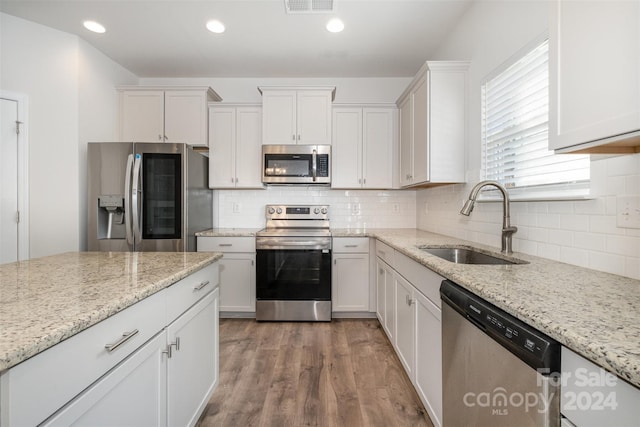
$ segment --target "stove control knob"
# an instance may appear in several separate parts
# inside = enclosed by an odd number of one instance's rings
[[[319,214],[320,212],[320,208],[316,207],[315,209],[314,207],[314,214]]]
[[[323,207],[321,210],[322,214],[327,214],[328,211],[326,207]]]
[[[268,209],[268,213],[270,214],[274,214],[275,210],[273,207],[269,207]]]
[[[282,212],[282,208],[278,207],[276,210],[277,214],[281,214]]]

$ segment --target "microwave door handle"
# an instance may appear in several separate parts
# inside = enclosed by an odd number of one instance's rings
[[[141,179],[141,161],[142,159],[140,154],[136,154],[133,171],[132,194],[132,216],[134,239],[135,242],[140,243],[142,239],[141,233],[139,203],[142,191],[139,187]]]
[[[123,217],[125,222],[126,236],[127,243],[130,245],[133,245],[133,237],[131,219],[131,203],[132,191],[131,182],[133,163],[134,163],[133,154],[129,154],[128,156],[125,177],[124,200],[124,211]]]
[[[313,150],[312,159],[312,177],[314,182],[316,181],[317,175],[317,150],[315,149]]]

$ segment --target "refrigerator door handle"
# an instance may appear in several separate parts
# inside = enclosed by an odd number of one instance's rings
[[[142,239],[141,230],[141,225],[139,207],[139,196],[142,191],[139,187],[141,180],[141,162],[142,158],[141,154],[136,154],[133,169],[132,196],[132,217],[134,240],[135,243],[140,243]]]
[[[126,235],[126,240],[129,245],[133,245],[133,239],[131,219],[131,199],[132,193],[131,184],[132,170],[134,161],[133,154],[129,154],[128,156],[125,177],[124,200],[124,213],[123,218],[125,223]]]

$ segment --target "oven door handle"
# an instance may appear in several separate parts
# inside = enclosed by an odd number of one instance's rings
[[[330,242],[320,242],[316,240],[283,241],[273,240],[260,240],[257,244],[257,249],[276,249],[289,247],[299,249],[306,247],[310,249],[330,249]]]

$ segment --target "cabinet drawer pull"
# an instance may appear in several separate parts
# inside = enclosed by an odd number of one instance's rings
[[[345,248],[355,248],[359,246],[355,244],[347,244],[349,245],[344,245]]]
[[[200,291],[201,290],[211,282],[209,281],[206,281],[202,282],[198,285],[193,288],[195,292],[196,291]]]
[[[378,250],[378,254],[382,257],[385,257],[386,256],[386,252],[381,250]]]
[[[230,243],[221,243],[217,245],[220,247],[230,247],[234,244]]]
[[[135,329],[132,331],[123,333],[121,338],[116,342],[111,344],[107,344],[105,345],[105,349],[109,352],[113,351],[125,343],[130,339],[139,333],[139,329]]]

